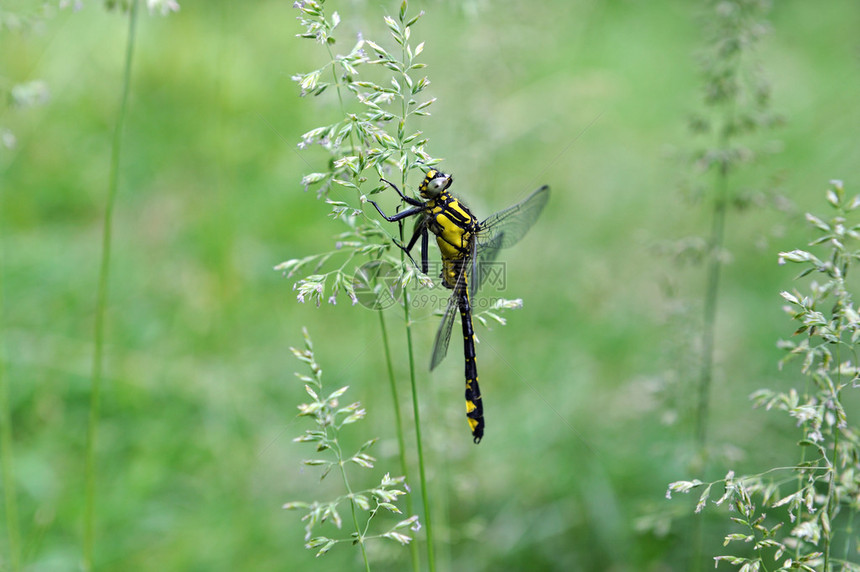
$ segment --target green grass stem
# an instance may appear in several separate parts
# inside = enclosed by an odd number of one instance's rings
[[[414,352],[411,327],[410,304],[408,292],[404,289],[403,305],[404,309],[404,323],[406,334],[415,429],[422,501],[424,513],[424,525],[426,529],[428,566],[430,572],[435,572],[435,554],[431,512],[423,451],[423,444],[415,369]],[[401,111],[400,124],[404,125],[410,115],[407,99],[401,92],[400,97]],[[400,42],[401,50],[401,62],[409,62],[411,57],[407,49],[407,41]],[[403,137],[403,128],[397,131],[402,156],[406,157],[406,152]],[[400,21],[405,30],[407,2],[404,0],[400,12]],[[406,188],[407,176],[407,170],[401,169],[401,188]],[[401,248],[400,257],[402,267],[406,261],[405,254]],[[404,240],[402,222],[399,227],[401,243]],[[401,70],[405,80],[409,78],[406,70]]]
[[[706,288],[704,300],[704,312],[703,353],[698,392],[696,423],[696,441],[703,457],[702,462],[705,463],[708,422],[710,403],[710,390],[713,379],[716,320],[717,315],[722,264],[722,253],[726,221],[728,177],[728,165],[724,161],[718,172],[716,185],[717,193],[713,204],[712,223],[708,245],[709,252]]]
[[[704,301],[702,358],[697,400],[695,437],[698,450],[701,474],[706,474],[708,462],[707,438],[711,388],[713,382],[716,324],[723,259],[723,253],[728,197],[730,163],[728,159],[724,158],[716,171],[715,192],[712,205],[712,221],[708,244],[707,274]],[[697,572],[702,569],[702,559],[704,548],[704,525],[703,518],[695,518],[693,530],[693,572]],[[733,113],[730,105],[727,112],[726,127],[722,130],[718,149],[727,150],[730,143],[729,126],[733,124]]]
[[[378,312],[383,343],[383,347],[392,397],[398,442],[399,456],[402,473],[408,483],[410,482],[408,474],[408,464],[406,456],[405,437],[403,428],[401,411],[388,334],[383,311]],[[411,542],[410,547],[413,568],[414,572],[420,572],[420,561],[416,542]],[[405,495],[407,511],[409,516],[414,515],[414,506],[411,495]]]
[[[9,549],[8,560],[11,570],[16,571],[21,570],[21,540],[17,503],[17,489],[15,481],[12,429],[12,422],[8,383],[5,367],[5,357],[4,346],[0,337],[0,463],[2,463],[2,480],[4,492],[5,516]],[[3,299],[2,261],[0,258],[0,315],[2,317]]]
[[[126,120],[139,0],[132,0],[128,14],[128,31],[119,110],[112,140],[108,189],[103,225],[101,252],[101,260],[96,299],[91,389],[85,458],[85,499],[83,553],[83,569],[92,571],[95,545],[96,443],[99,417],[101,383],[102,385],[104,344],[104,327],[108,296],[111,253],[113,211],[118,190],[119,169],[123,128]]]
[[[338,464],[344,485],[347,491],[349,499],[352,518],[356,534],[356,541],[359,545],[366,572],[370,572],[370,567],[365,544],[365,533],[359,525],[354,494],[348,479],[345,466],[346,461],[343,456],[339,443],[336,443],[336,451],[338,460]]]
[[[434,542],[428,491],[423,450],[417,386],[416,381],[414,356],[408,293],[404,291],[404,319],[406,332],[413,408],[417,448],[418,463],[420,476],[421,492],[424,514],[424,526],[426,530],[427,542],[428,565],[430,572],[435,572]]]

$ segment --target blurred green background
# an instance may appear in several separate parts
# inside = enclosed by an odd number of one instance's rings
[[[688,113],[702,109],[696,53],[703,46],[698,2],[554,1],[545,2],[411,2],[428,13],[415,28],[437,102],[420,127],[473,210],[486,216],[546,182],[554,189],[550,206],[525,241],[508,252],[508,298],[524,297],[524,309],[510,314],[508,326],[476,329],[488,433],[480,446],[473,446],[462,414],[462,366],[457,339],[446,362],[431,375],[424,371],[438,318],[419,316],[415,345],[440,570],[687,570],[689,564],[692,499],[664,500],[667,482],[695,477],[691,425],[704,270],[679,266],[663,253],[676,239],[707,233],[708,210],[681,191],[691,172],[677,155],[701,145],[686,130]],[[101,570],[330,570],[357,567],[357,551],[340,546],[320,561],[304,548],[298,514],[280,509],[287,500],[329,499],[336,488],[299,463],[313,451],[290,440],[308,427],[294,407],[308,398],[292,371],[303,371],[288,350],[309,327],[328,389],[350,385],[346,400],[360,400],[370,413],[354,430],[356,443],[379,435],[377,468],[355,476],[370,483],[399,468],[377,316],[360,306],[298,304],[290,282],[271,269],[276,263],[329,249],[343,226],[324,217],[329,208],[299,185],[302,174],[326,167],[321,153],[295,149],[301,133],[338,118],[333,95],[301,100],[291,76],[325,63],[320,47],[293,37],[300,31],[289,1],[183,0],[181,11],[166,18],[141,14],[120,175],[107,328],[106,371],[98,446],[97,563]],[[32,27],[0,31],[0,74],[8,84],[44,79],[51,95],[47,104],[25,109],[4,105],[0,123],[17,137],[16,147],[0,149],[0,220],[3,374],[9,387],[17,495],[26,570],[73,570],[81,560],[84,460],[97,277],[112,128],[117,118],[127,23],[92,0],[79,11],[62,11]],[[755,189],[776,188],[794,205],[780,210],[758,205],[730,214],[717,337],[717,370],[712,395],[710,478],[796,462],[793,426],[777,414],[750,409],[751,390],[798,382],[795,369],[778,372],[776,341],[793,331],[777,292],[793,287],[794,269],[777,266],[777,251],[803,247],[810,237],[801,213],[827,210],[822,196],[829,179],[842,178],[855,193],[860,119],[860,13],[855,2],[780,0],[770,12],[773,29],[756,54],[773,87],[773,106],[788,122],[755,142],[782,150],[746,169],[742,181]],[[351,49],[356,29],[367,38],[386,38],[382,15],[396,13],[399,2],[330,2],[344,20],[335,52]],[[402,320],[397,311],[387,315],[405,412],[409,394]],[[732,526],[716,509],[706,514],[705,567]],[[375,569],[405,570],[409,552],[391,543],[371,550]],[[0,555],[9,554],[4,527]]]

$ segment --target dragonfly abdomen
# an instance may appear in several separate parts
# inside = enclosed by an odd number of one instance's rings
[[[471,310],[468,293],[468,288],[464,284],[459,295],[459,305],[464,342],[465,374],[466,383],[465,394],[467,418],[475,444],[479,443],[483,436],[484,430],[484,423],[482,399],[478,382],[474,336],[471,317]]]

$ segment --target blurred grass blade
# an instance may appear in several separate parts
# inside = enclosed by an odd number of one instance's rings
[[[6,361],[2,335],[0,335],[0,462],[2,466],[2,484],[4,491],[5,512],[9,553],[8,558],[10,569],[16,571],[21,569],[20,555],[21,555],[20,531],[17,506],[17,491],[15,483],[14,458],[13,454],[11,409],[9,397],[8,380],[6,374]],[[0,258],[0,315],[2,315],[3,301],[2,258]],[[0,334],[4,331],[0,325]]]
[[[108,189],[103,226],[101,260],[96,301],[94,335],[94,345],[88,428],[87,433],[85,480],[86,484],[84,526],[83,565],[84,570],[93,570],[96,474],[95,444],[98,427],[104,346],[104,320],[107,304],[109,280],[113,212],[118,188],[118,176],[121,150],[122,130],[126,119],[138,8],[139,0],[132,0],[128,12],[128,32],[119,111],[113,134]]]

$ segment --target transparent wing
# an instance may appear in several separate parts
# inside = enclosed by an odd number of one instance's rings
[[[454,320],[457,311],[457,299],[456,292],[456,288],[450,297],[445,311],[437,332],[434,344],[430,366],[431,372],[445,358],[451,337]]]
[[[469,284],[470,288],[470,295],[474,298],[478,291],[485,281],[487,276],[492,272],[492,264],[496,259],[505,235],[503,232],[499,232],[481,246],[476,246],[472,255],[472,264]],[[478,241],[473,241],[476,245]]]
[[[469,256],[469,263],[465,265],[464,271],[468,271],[467,281],[470,296],[474,298],[484,280],[485,273],[481,271],[485,261],[480,255],[478,250],[477,241],[472,239]],[[497,253],[499,248],[492,249]]]
[[[475,244],[472,255],[473,266],[471,276],[470,293],[474,295],[481,286],[485,279],[491,263],[495,260],[500,249],[507,248],[519,242],[537,220],[549,199],[549,187],[544,185],[522,201],[489,217],[481,223],[481,231],[476,235]]]
[[[497,249],[507,248],[519,242],[538,218],[545,206],[549,198],[549,187],[544,185],[522,201],[490,216],[480,224],[481,230],[478,234],[478,250],[493,247]]]

